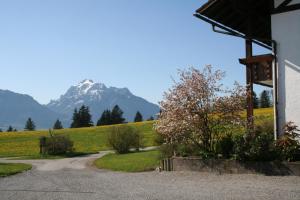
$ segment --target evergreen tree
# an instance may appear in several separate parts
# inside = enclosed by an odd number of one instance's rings
[[[152,116],[148,118],[147,121],[153,121],[154,119],[154,117]]]
[[[259,106],[259,100],[256,93],[253,91],[253,108],[258,108]]]
[[[58,119],[57,119],[53,127],[53,129],[63,129],[63,127],[61,121]]]
[[[109,110],[104,110],[104,111],[101,116],[97,123],[97,126],[108,125],[110,125],[112,123],[111,120],[112,122],[111,117],[111,111]]]
[[[112,110],[111,115],[111,120],[112,124],[120,124],[125,122],[125,119],[123,117],[123,112],[117,104]]]
[[[25,128],[23,128],[27,131],[34,131],[36,127],[35,128],[35,124],[30,117],[29,119],[28,117],[27,123],[26,121]]]
[[[72,122],[70,127],[73,128],[78,128],[80,124],[79,123],[79,114],[77,110],[77,108],[75,108],[73,113]]]
[[[143,121],[143,117],[141,113],[138,111],[137,112],[135,116],[134,122],[142,122]]]
[[[13,127],[11,126],[9,126],[6,132],[12,132],[13,131]]]
[[[267,90],[263,90],[260,96],[260,107],[262,108],[266,108],[271,107],[271,103],[270,96],[269,92]]]
[[[79,110],[79,121],[80,127],[89,127],[93,126],[92,117],[90,113],[89,108],[88,106],[82,105],[80,109]]]
[[[93,126],[93,123],[91,119],[92,117],[89,110],[89,107],[82,105],[79,110],[78,112],[77,109],[75,109],[73,114],[71,128],[73,128],[88,127]]]

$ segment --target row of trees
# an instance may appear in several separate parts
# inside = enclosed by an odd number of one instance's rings
[[[123,113],[124,113],[121,108],[117,105],[115,106],[114,106],[112,110],[104,110],[100,118],[97,122],[97,126],[120,124],[125,123],[125,118],[123,118]],[[92,120],[92,116],[90,113],[89,107],[84,105],[82,105],[78,111],[77,107],[74,111],[72,119],[71,128],[90,127],[94,125]],[[24,130],[27,131],[33,131],[37,128],[34,122],[30,117],[26,122]],[[62,122],[58,119],[57,119],[53,126],[53,129],[63,129],[63,127]],[[134,122],[143,122],[143,117],[142,115],[138,110],[135,116]],[[10,125],[6,131],[7,132],[17,132],[17,129],[16,129],[11,126]],[[148,121],[153,120],[155,119],[151,116],[148,120]],[[2,132],[2,129],[0,129],[0,132]]]
[[[253,107],[256,108],[267,108],[272,106],[272,102],[271,98],[272,92],[267,90],[263,90],[260,94],[259,98],[258,98],[256,93],[254,91],[253,96]]]
[[[31,118],[28,118],[28,120],[26,122],[24,130],[27,131],[34,131],[36,127],[35,124]],[[6,131],[7,132],[16,132],[19,131],[15,128],[14,128],[10,125]],[[0,132],[3,132],[2,128],[1,130],[0,128]]]
[[[112,110],[107,109],[103,111],[103,112],[101,116],[98,120],[96,124],[98,126],[111,125],[116,124],[120,124],[125,123],[125,119],[123,116],[124,113],[122,109],[117,105],[115,105]],[[73,115],[72,119],[71,128],[89,127],[93,126],[92,116],[90,113],[89,107],[84,105],[82,106],[81,106],[79,110],[75,109]],[[142,115],[138,110],[135,116],[134,121],[135,122],[141,122],[144,120]],[[153,119],[155,118],[151,117],[147,120],[155,120]]]

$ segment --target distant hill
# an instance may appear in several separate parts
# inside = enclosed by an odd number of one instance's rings
[[[48,128],[52,127],[56,119],[59,118],[61,119],[64,118],[61,114],[55,112],[40,104],[35,100],[31,96],[22,94],[15,93],[7,90],[0,90],[0,128],[6,130],[9,125],[11,125],[19,130],[23,130],[25,125],[26,121],[30,116],[38,128]]]
[[[126,88],[107,87],[102,83],[95,83],[91,80],[84,80],[76,85],[69,88],[65,94],[61,96],[58,100],[53,100],[46,106],[51,110],[66,116],[70,119],[75,108],[79,108],[82,104],[89,106],[93,119],[94,123],[96,123],[102,113],[106,109],[112,109],[115,105],[119,105],[124,112],[124,116],[128,122],[134,121],[134,117],[137,111],[141,112],[145,120],[146,119],[152,116],[154,117],[159,111],[158,105],[151,103],[144,99],[140,97],[134,95]]]

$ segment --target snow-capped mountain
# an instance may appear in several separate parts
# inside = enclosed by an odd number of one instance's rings
[[[53,100],[46,106],[50,109],[61,114],[66,115],[70,119],[75,108],[79,108],[82,104],[89,106],[94,122],[97,122],[100,116],[105,109],[112,109],[115,105],[119,105],[124,112],[124,116],[127,121],[133,121],[135,115],[137,111],[141,112],[145,119],[149,118],[151,116],[155,116],[159,112],[159,108],[156,104],[151,103],[140,97],[134,95],[126,88],[107,87],[102,83],[95,83],[91,80],[86,79],[74,86],[71,86],[64,95],[63,95],[57,100]]]

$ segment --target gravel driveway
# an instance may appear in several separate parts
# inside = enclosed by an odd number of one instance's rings
[[[101,199],[106,200],[129,200],[138,199],[143,200],[147,199],[152,200],[179,200],[192,199],[196,200],[205,199],[236,199],[241,200],[245,199],[282,200],[289,199],[300,200],[300,177],[290,176],[284,176],[280,177],[256,175],[221,175],[204,173],[186,172],[167,172],[127,173],[113,172],[95,169],[89,165],[94,159],[105,154],[103,153],[85,157],[56,160],[47,160],[25,161],[33,163],[34,169],[24,173],[5,178],[0,178],[0,200],[58,200],[62,199],[79,200],[97,200]]]

